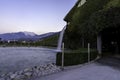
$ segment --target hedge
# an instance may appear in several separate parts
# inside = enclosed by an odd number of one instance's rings
[[[64,66],[68,66],[81,64],[84,63],[88,61],[88,53],[86,52],[79,52],[81,53],[75,52],[65,52],[64,57]],[[61,66],[61,62],[62,54],[61,53],[57,53],[56,58],[56,65]],[[90,56],[90,60],[92,60],[96,58],[97,56],[97,51],[93,51],[95,52],[91,52]]]

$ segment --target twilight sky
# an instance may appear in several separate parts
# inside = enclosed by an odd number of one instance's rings
[[[73,6],[76,2],[78,0],[0,0],[0,33],[15,32],[23,31],[27,31],[34,32],[38,34],[49,32],[54,32],[59,31],[63,28],[66,23],[63,20],[63,19],[65,16]]]

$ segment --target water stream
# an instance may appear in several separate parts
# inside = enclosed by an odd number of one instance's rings
[[[60,33],[60,34],[58,42],[57,50],[55,51],[60,52],[63,50],[61,50],[63,39],[64,33],[66,29],[66,26],[64,26],[64,27]]]

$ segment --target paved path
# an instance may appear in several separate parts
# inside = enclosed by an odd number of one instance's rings
[[[120,80],[120,70],[118,68],[112,67],[115,65],[110,65],[112,66],[103,64],[100,63],[104,60],[100,60],[97,62],[91,63],[91,64],[80,67],[73,69],[69,70],[65,70],[61,72],[47,76],[43,77],[41,77],[33,80]],[[110,62],[108,58],[106,61],[107,63],[107,60]],[[113,62],[114,64],[114,61]]]

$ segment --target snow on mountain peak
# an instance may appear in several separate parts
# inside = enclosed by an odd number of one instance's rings
[[[27,36],[35,36],[36,34],[32,32],[28,32],[24,31],[23,33]]]

